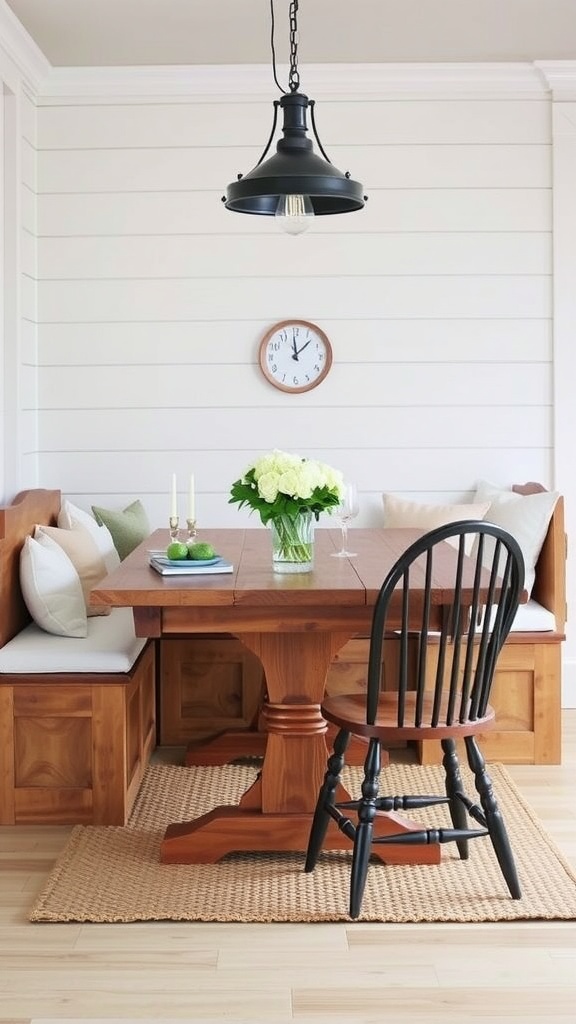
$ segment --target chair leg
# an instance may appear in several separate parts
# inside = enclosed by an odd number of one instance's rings
[[[323,845],[330,819],[330,814],[326,807],[335,805],[336,792],[345,763],[345,753],[351,734],[341,729],[334,740],[333,753],[328,757],[327,768],[323,783],[320,789],[311,827],[304,870],[310,873],[314,868]]]
[[[466,808],[456,794],[464,792],[460,769],[459,760],[455,740],[450,738],[441,741],[441,746],[444,754],[442,762],[445,770],[445,782],[446,794],[449,799],[449,811],[454,828],[466,830],[468,826],[468,820]],[[469,844],[467,839],[459,839],[456,843],[461,860],[467,860],[469,856]]]
[[[369,748],[364,767],[364,779],[362,785],[362,794],[358,809],[358,823],[354,841],[350,888],[350,917],[354,919],[359,916],[365,887],[371,850],[374,818],[376,814],[376,800],[378,793],[379,778],[381,767],[381,748],[378,740],[372,739],[369,744]]]
[[[512,851],[503,819],[492,786],[492,781],[486,769],[486,763],[474,736],[465,737],[466,747],[469,765],[475,777],[475,783],[480,799],[490,837],[498,862],[512,898],[521,899],[521,890]]]

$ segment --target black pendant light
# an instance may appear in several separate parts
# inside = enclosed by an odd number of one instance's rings
[[[363,208],[366,200],[361,183],[351,179],[349,172],[342,173],[329,160],[318,137],[314,116],[314,102],[298,90],[300,82],[297,64],[297,22],[298,0],[290,0],[290,54],[289,93],[281,89],[276,76],[274,48],[274,12],[271,0],[273,73],[275,81],[283,95],[280,100],[274,101],[274,119],[269,140],[255,168],[229,185],[222,199],[227,209],[238,212],[264,216],[277,216],[284,230],[292,234],[299,234],[310,225],[313,217],[357,211]],[[279,106],[283,112],[283,137],[278,140],[275,154],[265,161],[275,133]],[[306,110],[310,108],[312,127],[322,158],[313,152],[312,141],[307,138]]]

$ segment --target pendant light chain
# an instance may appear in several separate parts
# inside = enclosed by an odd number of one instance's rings
[[[300,85],[300,78],[297,65],[297,49],[298,45],[297,32],[297,22],[298,0],[291,0],[289,10],[290,42],[290,60],[289,83],[289,88],[291,92],[297,92]]]
[[[281,100],[273,100],[274,114],[272,129],[265,148],[255,167],[245,175],[238,173],[236,181],[230,183],[222,199],[227,209],[240,213],[277,217],[279,225],[290,234],[300,234],[314,217],[351,212],[362,209],[366,201],[360,182],[352,180],[349,172],[342,173],[330,161],[320,141],[316,127],[314,100],[300,92],[300,77],[298,69],[298,0],[282,0],[284,10],[289,7],[289,72],[287,90],[280,85],[276,71],[274,0],[270,0],[270,41],[274,82],[282,94]],[[275,136],[278,112],[283,114],[282,137],[277,140],[275,154],[267,156]],[[306,113],[310,111],[313,134],[320,154],[314,152],[312,140],[307,135]]]

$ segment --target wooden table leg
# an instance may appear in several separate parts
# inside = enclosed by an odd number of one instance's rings
[[[244,795],[237,807],[221,806],[193,821],[168,826],[161,847],[161,862],[166,863],[214,862],[232,851],[305,851],[318,791],[326,769],[327,750],[325,740],[326,724],[319,710],[332,651],[332,639],[329,633],[316,632],[276,633],[241,635],[242,640],[261,660],[265,671],[269,698],[262,711],[268,737],[262,770],[256,781]],[[375,855],[389,863],[439,863],[440,846],[411,847],[398,845],[374,850]],[[375,831],[380,835],[420,827],[398,815],[379,814]],[[325,849],[342,849],[351,845],[335,826],[329,828]]]

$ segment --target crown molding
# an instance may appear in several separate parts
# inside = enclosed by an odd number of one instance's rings
[[[539,69],[532,63],[460,63],[402,64],[309,65],[301,71],[302,91],[313,97],[323,93],[338,98],[376,100],[403,97],[432,97],[463,98],[487,96],[497,98],[541,98],[547,94],[547,86]],[[270,67],[266,65],[194,65],[188,66],[89,68],[50,68],[38,91],[38,103],[55,100],[132,98],[169,97],[174,101],[198,98],[229,101],[268,98],[277,93]],[[281,82],[288,81],[288,65],[280,65],[277,76]]]
[[[33,96],[40,93],[52,70],[52,66],[5,1],[1,0],[0,7],[0,48],[19,72],[28,91]]]
[[[173,101],[189,101],[191,97],[229,101],[268,98],[277,92],[270,65],[206,65],[131,67],[53,67],[4,0],[0,0],[0,48],[23,77],[26,88],[39,104],[60,99],[61,103],[108,99],[112,101],[169,97]],[[531,62],[475,62],[348,64],[314,64],[302,68],[302,91],[310,95],[326,95],[354,100],[371,100],[403,97],[428,98],[541,98],[552,93],[555,99],[576,98],[576,61],[535,61]],[[278,79],[288,83],[288,65],[278,65]]]
[[[576,100],[576,61],[536,61],[535,66],[542,75],[547,87],[551,91],[554,101]]]

